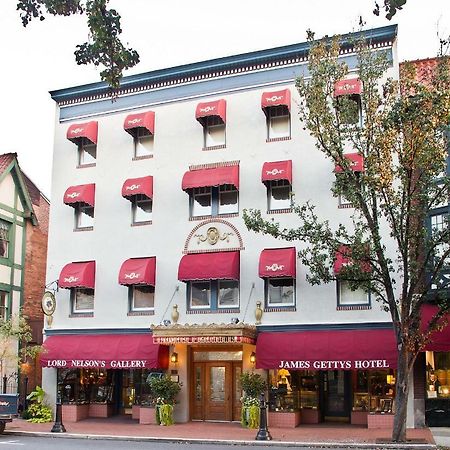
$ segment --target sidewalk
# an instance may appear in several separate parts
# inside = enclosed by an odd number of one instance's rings
[[[168,427],[153,425],[141,425],[135,420],[122,416],[105,419],[88,419],[78,422],[65,424],[67,434],[50,433],[53,423],[39,424],[33,424],[21,419],[16,419],[6,427],[5,433],[14,434],[44,433],[54,437],[72,436],[93,438],[98,437],[123,439],[189,441],[232,443],[241,442],[256,444],[255,438],[257,430],[243,429],[239,423],[229,423],[191,422]],[[305,425],[297,428],[269,428],[274,444],[297,445],[304,443],[310,446],[333,445],[371,449],[378,448],[414,448],[418,449],[435,448],[432,433],[428,428],[422,429],[408,429],[407,438],[412,442],[407,446],[403,445],[379,444],[390,440],[390,431],[385,429],[370,430],[362,426],[334,424]]]

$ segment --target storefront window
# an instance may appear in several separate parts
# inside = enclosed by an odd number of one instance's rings
[[[431,399],[435,398],[448,399],[450,398],[450,352],[427,352],[426,356],[427,364],[426,368],[427,392],[427,398]]]

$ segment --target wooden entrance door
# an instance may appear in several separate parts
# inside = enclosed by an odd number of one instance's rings
[[[350,371],[335,370],[321,372],[321,381],[323,404],[323,415],[325,421],[335,421],[346,422],[350,421]]]
[[[240,410],[240,386],[236,377],[240,376],[242,364],[229,361],[213,361],[209,362],[194,362],[193,367],[193,379],[194,383],[192,395],[193,395],[192,401],[193,409],[192,418],[195,420],[209,420],[226,421],[239,420]]]

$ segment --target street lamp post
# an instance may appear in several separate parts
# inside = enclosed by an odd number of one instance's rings
[[[61,388],[58,384],[57,390],[56,409],[55,418],[55,422],[51,430],[51,432],[58,433],[62,433],[66,432],[66,430],[63,424],[62,419],[62,399]]]
[[[272,437],[267,427],[267,405],[265,399],[265,395],[263,392],[260,397],[260,423],[258,432],[255,438],[255,440],[272,440]]]

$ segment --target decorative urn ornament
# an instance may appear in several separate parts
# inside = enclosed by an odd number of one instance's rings
[[[172,315],[171,313],[172,322],[173,324],[177,324],[179,317],[178,305],[176,303],[174,306],[173,304]]]
[[[261,307],[261,301],[257,301],[256,304],[255,315],[256,323],[257,325],[261,324],[262,314],[263,316],[263,311]]]

